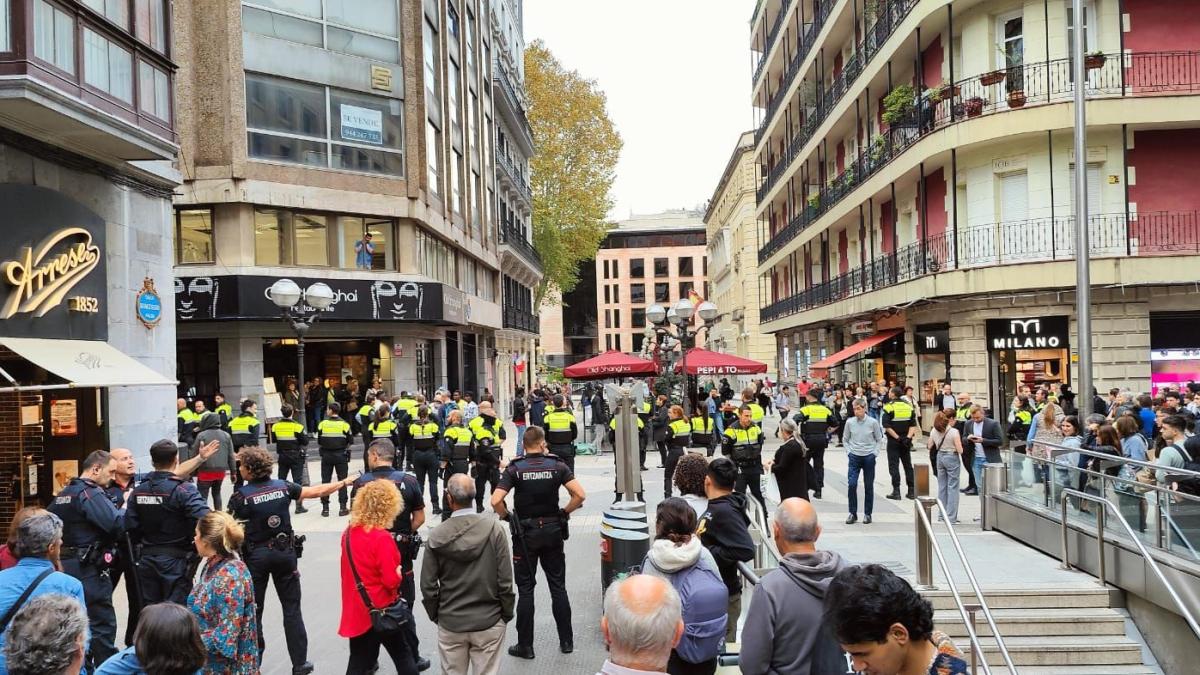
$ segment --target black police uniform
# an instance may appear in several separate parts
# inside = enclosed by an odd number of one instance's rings
[[[490,415],[481,415],[471,420],[468,426],[474,439],[474,453],[471,459],[475,462],[472,472],[476,487],[476,510],[482,512],[485,495],[489,496],[499,483],[500,475],[499,469],[503,455],[502,443],[507,437],[502,421]],[[491,490],[485,490],[490,484]]]
[[[278,479],[287,480],[290,473],[293,482],[303,483],[304,468],[307,458],[306,451],[309,439],[303,425],[289,418],[284,418],[272,424],[272,432],[275,437],[278,468]]]
[[[564,542],[568,535],[565,513],[559,507],[559,488],[575,478],[565,463],[550,454],[528,453],[510,463],[500,479],[499,489],[514,492],[514,508],[509,517],[513,536],[513,560],[514,578],[519,592],[516,613],[519,648],[533,649],[535,573],[539,560],[550,589],[552,608],[560,643],[573,643],[570,603],[565,586],[565,565]]]
[[[902,399],[894,399],[883,405],[882,426],[884,430],[891,429],[897,434],[898,438],[893,438],[888,434],[886,447],[889,472],[893,489],[891,494],[898,496],[901,482],[900,467],[903,466],[903,472],[909,495],[913,495],[915,490],[914,477],[911,458],[912,440],[908,435],[909,431],[915,423],[915,408]]]
[[[410,608],[415,607],[415,581],[413,573],[413,564],[421,545],[421,541],[412,527],[412,512],[425,509],[425,505],[420,484],[414,474],[389,467],[380,467],[363,474],[353,483],[351,495],[352,503],[359,490],[370,482],[376,480],[386,480],[395,484],[401,495],[403,507],[389,531],[393,537],[401,556],[402,575],[400,591]],[[414,659],[419,657],[419,641],[413,621],[405,625],[404,634]]]
[[[800,435],[808,450],[808,460],[812,469],[813,485],[814,491],[819,493],[823,487],[824,479],[824,455],[828,445],[829,431],[838,425],[837,415],[829,408],[821,403],[809,403],[800,408],[794,419],[800,426]]]
[[[124,590],[127,600],[127,614],[124,642],[126,646],[133,644],[133,636],[137,618],[141,608],[140,602],[131,576],[135,567],[130,559],[129,551],[125,544],[125,539],[121,538],[114,549],[112,565],[110,569],[110,575],[114,592],[123,578],[125,579]],[[135,474],[128,484],[120,484],[115,474],[109,485],[103,489],[118,510],[126,509],[125,493],[138,485],[146,479],[146,474]]]
[[[578,429],[575,416],[572,411],[564,409],[557,409],[552,413],[545,415],[543,422],[545,429],[545,437],[551,454],[562,460],[572,472],[574,472],[575,452],[574,442],[578,435]]]
[[[276,479],[264,478],[249,481],[235,491],[229,501],[228,510],[237,519],[245,522],[244,561],[252,574],[259,625],[261,626],[268,581],[272,579],[282,607],[285,639],[293,669],[306,664],[308,642],[301,609],[301,585],[297,562],[298,557],[297,543],[290,520],[290,507],[293,501],[299,501],[303,488],[298,484]],[[265,648],[264,631],[259,631],[260,654]]]
[[[135,542],[140,545],[140,556],[136,570],[141,589],[143,606],[166,601],[185,605],[191,586],[188,570],[189,563],[194,554],[193,539],[197,521],[210,511],[207,504],[193,484],[168,471],[155,471],[131,493],[126,513],[126,527]]]
[[[444,433],[442,460],[446,464],[442,476],[444,481],[448,481],[452,475],[460,473],[468,473],[470,467],[469,464],[474,454],[474,442],[471,430],[463,424],[448,426]],[[447,498],[443,495],[441,508],[443,519],[447,519],[450,514]]]
[[[683,418],[670,422],[667,428],[666,441],[668,448],[664,465],[664,493],[667,498],[672,497],[673,478],[676,466],[680,458],[682,458],[691,440],[691,424]]]
[[[739,422],[726,428],[722,438],[723,454],[731,458],[738,467],[738,474],[735,484],[735,491],[744,495],[747,487],[766,512],[765,498],[761,490],[763,435],[761,428],[753,423],[747,428],[743,428]]]
[[[352,436],[350,425],[336,415],[323,420],[318,424],[317,434],[321,463],[321,483],[330,483],[336,470],[337,480],[345,480],[348,474],[348,463],[350,455],[350,443]],[[341,509],[346,510],[348,503],[348,493],[345,487],[338,490],[338,498]],[[330,501],[329,495],[321,498],[323,509],[327,509]]]
[[[437,422],[431,420],[424,422],[418,420],[409,425],[408,439],[412,447],[409,455],[419,492],[427,483],[429,490],[429,500],[434,506],[436,512],[440,513],[440,508],[437,508],[437,482],[439,458],[438,443],[440,428]]]
[[[117,652],[115,644],[117,623],[112,601],[113,586],[110,569],[112,565],[115,542],[124,532],[124,511],[117,508],[99,485],[90,479],[75,477],[58,493],[48,509],[63,521],[63,541],[61,551],[61,561],[64,572],[80,580],[83,588],[91,635],[89,648],[85,663],[89,672]]]

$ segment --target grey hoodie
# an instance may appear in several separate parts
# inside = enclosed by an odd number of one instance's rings
[[[765,575],[752,597],[742,635],[740,666],[745,675],[787,674],[792,675],[820,675],[847,672],[844,654],[836,641],[824,628],[823,611],[824,596],[835,574],[847,565],[837,553],[830,551],[817,551],[810,554],[788,554],[781,561],[778,569]]]
[[[431,621],[449,632],[462,633],[485,630],[494,626],[500,621],[509,622],[514,616],[515,599],[512,565],[508,538],[500,521],[490,514],[473,514],[451,518],[434,528],[427,539],[421,572],[422,600]]]
[[[199,448],[215,440],[220,444],[217,452],[211,456],[197,469],[196,474],[203,471],[230,471],[235,465],[233,445],[231,437],[228,433],[221,429],[220,415],[210,412],[205,412],[201,418],[197,435],[191,446],[187,457],[180,456],[180,461],[185,461],[197,455]]]

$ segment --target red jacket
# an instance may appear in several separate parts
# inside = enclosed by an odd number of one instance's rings
[[[352,526],[347,531],[356,569],[375,608],[383,608],[393,603],[399,592],[401,580],[397,570],[401,563],[401,557],[392,535],[386,530],[377,528],[369,531],[360,526]],[[359,636],[370,630],[371,624],[369,613],[357,589],[343,543],[341,561],[342,616],[337,634],[346,638]]]

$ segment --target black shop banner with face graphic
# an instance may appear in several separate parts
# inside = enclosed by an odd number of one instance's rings
[[[461,311],[454,309],[463,305],[463,295],[459,290],[437,283],[392,280],[322,279],[287,277],[304,289],[317,282],[326,283],[333,291],[334,301],[322,316],[323,320],[366,321],[405,321],[443,323],[462,323]],[[215,320],[258,320],[279,318],[281,312],[269,297],[269,289],[281,277],[237,276],[175,277],[175,302],[177,321],[184,322]]]

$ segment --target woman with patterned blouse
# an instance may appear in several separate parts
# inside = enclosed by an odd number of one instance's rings
[[[258,672],[258,629],[252,577],[247,567],[234,552],[239,548],[244,537],[243,527],[227,512],[211,511],[198,522],[195,538],[196,549],[202,559],[196,574],[188,603],[189,609],[198,617],[203,642],[208,654],[208,660],[202,672],[206,675],[252,675]]]

